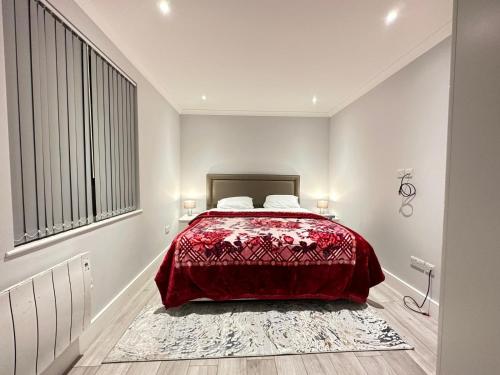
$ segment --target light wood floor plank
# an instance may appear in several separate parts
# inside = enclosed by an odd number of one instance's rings
[[[274,357],[262,357],[258,358],[246,358],[247,366],[246,364],[247,371],[247,375],[277,375],[277,371],[275,362]]]
[[[99,366],[93,366],[89,367],[75,367],[70,370],[68,374],[69,375],[95,375],[99,369]]]
[[[147,301],[145,305],[152,305],[160,307],[162,307],[163,304],[161,300],[161,297],[155,284],[153,288],[152,287],[153,292],[149,299]]]
[[[302,359],[308,375],[333,375],[340,374],[336,370],[329,358],[329,356],[322,354],[309,354],[305,355],[302,355]]]
[[[356,352],[354,353],[358,358],[361,357],[380,356],[381,354],[381,352],[379,351],[359,351],[361,352]]]
[[[190,362],[190,366],[218,366],[219,362],[219,359],[213,359],[209,358],[211,359],[203,359],[191,360]]]
[[[376,286],[376,287],[370,289],[369,296],[369,298],[374,300],[375,301],[382,304],[386,302],[390,302],[394,300],[393,299],[389,294],[384,292],[384,288],[380,286]]]
[[[116,363],[112,364],[104,364],[100,366],[98,372],[97,370],[96,375],[125,375],[129,369],[131,365],[131,363]]]
[[[136,362],[131,364],[130,367],[127,372],[126,375],[152,375],[157,374],[157,372],[160,366],[160,362],[158,361],[156,362]]]
[[[247,373],[246,361],[245,358],[225,358],[219,360],[218,369],[217,375],[232,375],[237,374],[246,375]]]
[[[383,353],[383,357],[391,368],[396,374],[419,375],[426,375],[426,372],[410,357],[406,351],[388,351]]]
[[[352,353],[329,353],[329,358],[336,370],[338,374],[345,375],[367,375],[367,373],[364,369],[356,356]]]
[[[402,296],[394,289],[384,284],[380,284],[375,287],[376,288],[377,288],[389,298],[389,301],[394,302],[400,301],[402,300]]]
[[[275,356],[275,361],[278,375],[302,375],[306,374],[306,370],[304,364],[300,355],[288,355],[284,356]]]
[[[181,361],[165,361],[161,362],[160,366],[156,374],[157,375],[187,375],[190,363],[190,360],[183,360]]]
[[[382,354],[377,356],[365,356],[357,357],[362,366],[365,370],[367,374],[372,375],[400,375],[395,373],[386,361]],[[405,372],[405,375],[412,375],[410,374]]]
[[[404,306],[402,301],[398,301],[396,302],[392,302],[387,304],[386,308],[390,311],[396,316],[406,321],[411,323],[412,327],[416,326],[420,328],[419,332],[425,334],[430,340],[430,347],[434,347],[437,342],[437,337],[438,323],[434,318],[425,316],[420,314],[416,313],[410,311]]]
[[[187,375],[217,375],[218,366],[205,366],[201,365],[203,366],[189,366],[188,372]]]

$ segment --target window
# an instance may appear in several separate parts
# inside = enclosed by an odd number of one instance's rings
[[[10,151],[14,226],[14,245],[18,245],[122,214],[136,209],[138,200],[137,175],[137,120],[136,87],[120,70],[84,39],[42,4],[35,0],[3,0],[3,7]]]

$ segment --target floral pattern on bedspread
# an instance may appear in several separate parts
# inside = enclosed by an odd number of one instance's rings
[[[356,255],[356,236],[346,228],[331,221],[308,218],[231,217],[205,217],[186,229],[179,238],[175,250],[175,267],[182,267],[219,265],[252,265],[295,266],[345,264],[355,265]]]

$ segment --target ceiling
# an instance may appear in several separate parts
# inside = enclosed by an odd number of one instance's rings
[[[165,15],[160,12],[157,0],[76,0],[81,7],[114,42],[142,73],[180,113],[265,115],[331,116],[451,34],[452,0],[408,0],[404,1],[372,0],[170,0],[171,13]],[[397,9],[399,16],[391,25],[386,25],[385,17],[392,9]]]

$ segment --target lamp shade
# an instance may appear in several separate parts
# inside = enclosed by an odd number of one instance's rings
[[[186,209],[192,209],[196,207],[196,201],[194,200],[185,200],[183,203],[183,207]]]
[[[329,204],[328,200],[318,200],[317,203],[317,207],[321,209],[329,208],[328,207]]]

